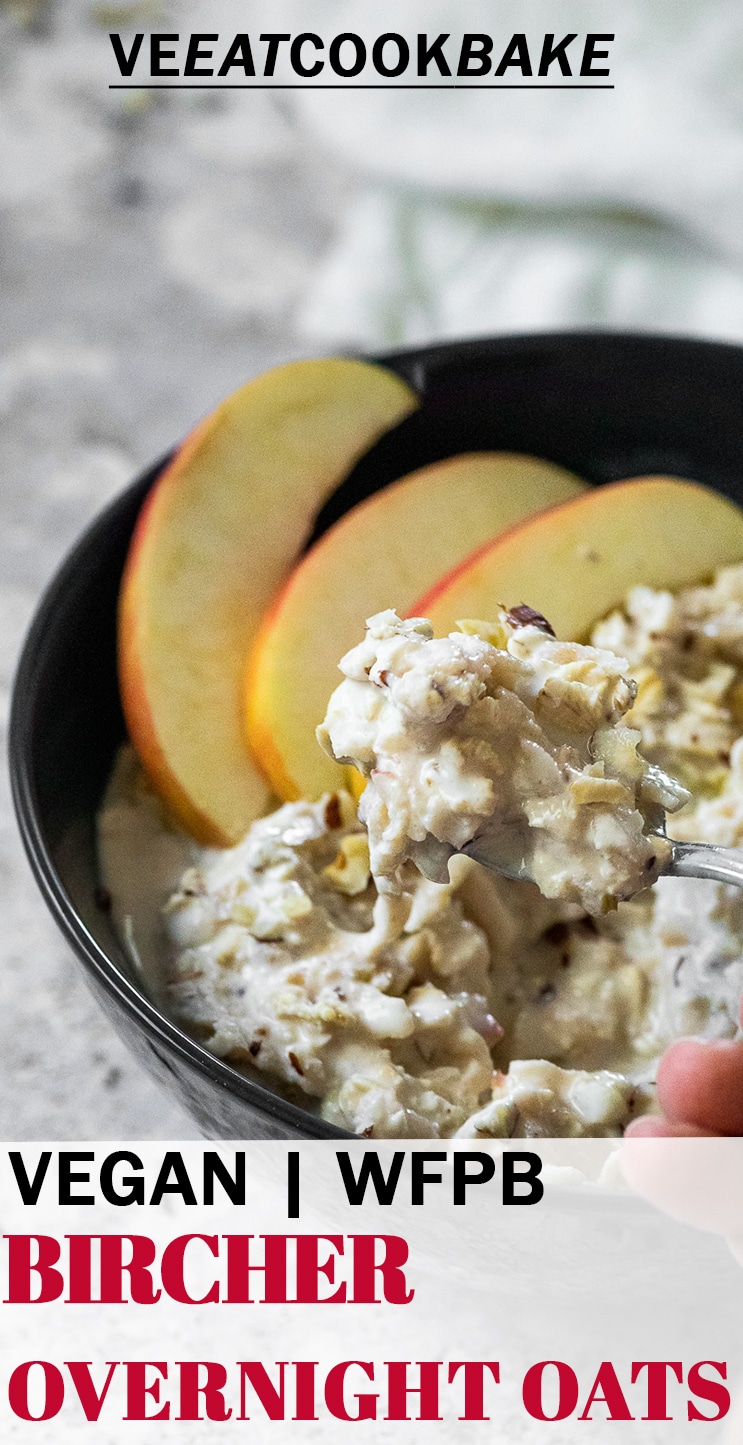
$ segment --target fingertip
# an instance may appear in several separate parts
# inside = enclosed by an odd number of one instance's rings
[[[658,1098],[667,1120],[672,1124],[682,1124],[709,1134],[743,1135],[743,1042],[684,1039],[672,1045],[661,1059],[658,1072]]]
[[[632,1121],[625,1131],[625,1138],[654,1137],[662,1137],[668,1134],[667,1120],[653,1116],[645,1116]]]
[[[704,1131],[685,1121],[671,1122],[665,1118],[654,1116],[648,1116],[634,1121],[630,1124],[625,1132],[625,1139],[650,1138],[672,1138],[709,1137],[709,1131]]]

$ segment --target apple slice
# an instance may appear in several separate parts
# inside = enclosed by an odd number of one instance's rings
[[[530,457],[507,453],[471,453],[426,466],[369,498],[340,519],[301,560],[265,620],[248,664],[246,687],[249,740],[275,792],[285,799],[314,798],[343,781],[340,767],[322,753],[315,740],[315,726],[322,721],[330,695],[339,681],[338,660],[363,636],[363,619],[386,607],[406,611],[423,588],[474,547],[529,514],[580,492],[586,485],[556,465]]]
[[[558,637],[578,641],[586,639],[593,623],[623,601],[629,589],[637,584],[673,589],[705,581],[717,567],[743,560],[743,511],[732,502],[701,485],[668,477],[646,477],[605,485],[523,523],[474,553],[416,601],[415,614],[430,618],[437,635],[447,635],[459,618],[492,618],[500,605],[528,604],[549,619]]]
[[[150,494],[136,526],[123,578],[119,617],[119,670],[122,701],[130,734],[154,786],[186,828],[201,842],[224,846],[236,842],[268,801],[267,785],[249,756],[244,734],[243,679],[245,658],[268,602],[284,582],[320,508],[359,457],[381,435],[417,407],[417,397],[403,381],[385,368],[353,360],[329,359],[290,363],[261,375],[236,392],[191,433]]]

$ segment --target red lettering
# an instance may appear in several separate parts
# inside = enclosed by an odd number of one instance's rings
[[[333,1294],[320,1296],[318,1292],[320,1274],[324,1274],[330,1283],[334,1283],[335,1260],[332,1253],[323,1264],[319,1262],[319,1244],[320,1240],[330,1243],[333,1249],[341,1256],[344,1251],[344,1241],[342,1235],[296,1236],[297,1244],[297,1301],[301,1303],[340,1303],[346,1301],[346,1286],[343,1282]]]
[[[105,1361],[109,1368],[107,1376],[99,1396],[94,1386],[91,1374],[91,1362],[65,1361],[87,1421],[98,1421],[112,1380],[117,1368],[118,1362]]]
[[[133,1303],[151,1305],[160,1299],[162,1291],[155,1288],[150,1266],[154,1263],[157,1251],[154,1243],[148,1236],[130,1235],[104,1235],[100,1237],[101,1259],[100,1275],[101,1280],[100,1303],[127,1303],[123,1290],[123,1277],[126,1273],[129,1278],[129,1297]],[[126,1241],[131,1247],[131,1257],[127,1263],[123,1258],[123,1246]]]
[[[683,1380],[683,1368],[681,1362],[655,1361],[632,1362],[631,1381],[634,1385],[643,1369],[647,1369],[647,1414],[641,1417],[643,1420],[660,1421],[668,1421],[674,1418],[667,1414],[667,1372],[671,1370],[680,1384]]]
[[[59,1261],[61,1250],[58,1242],[53,1236],[39,1235],[5,1235],[8,1240],[8,1295],[5,1303],[18,1304],[45,1303],[58,1299],[64,1290],[63,1275],[53,1266]],[[38,1279],[38,1294],[32,1295],[32,1276]],[[36,1245],[36,1260],[32,1263],[32,1244]]]
[[[353,1303],[374,1303],[381,1302],[376,1293],[376,1274],[380,1272],[382,1279],[382,1300],[394,1304],[407,1304],[414,1298],[414,1289],[408,1289],[403,1267],[407,1262],[410,1253],[407,1243],[402,1237],[391,1235],[350,1235],[354,1245],[353,1262]],[[381,1261],[376,1261],[376,1240],[382,1240],[384,1247],[384,1255]]]
[[[278,1389],[273,1385],[263,1363],[255,1361],[239,1362],[241,1377],[241,1409],[240,1420],[251,1419],[246,1410],[245,1381],[249,1381],[268,1417],[273,1420],[283,1420],[285,1416],[285,1375],[286,1361],[277,1362],[279,1370],[279,1385]]]
[[[461,1368],[464,1372],[464,1413],[457,1418],[461,1420],[472,1420],[485,1421],[491,1417],[484,1413],[484,1386],[485,1370],[489,1371],[496,1384],[500,1383],[499,1362],[463,1361],[465,1362],[450,1362],[447,1382],[452,1383]]]
[[[407,1414],[407,1395],[418,1394],[420,1398],[418,1420],[439,1420],[443,1418],[439,1414],[439,1373],[441,1362],[428,1361],[417,1362],[420,1373],[420,1384],[416,1386],[408,1385],[407,1374],[408,1366],[413,1362],[403,1361],[385,1361],[388,1371],[388,1413],[384,1419],[391,1420],[407,1420],[413,1418]]]
[[[227,1252],[225,1304],[242,1304],[250,1302],[249,1283],[249,1255],[251,1235],[226,1235]]]
[[[66,1269],[60,1265],[61,1245],[55,1237],[44,1235],[8,1235],[8,1304],[46,1303],[59,1299],[67,1286],[65,1302],[76,1304],[155,1304],[165,1295],[181,1304],[196,1305],[217,1303],[246,1304],[255,1302],[287,1304],[375,1303],[408,1304],[414,1297],[414,1290],[408,1287],[405,1270],[409,1256],[408,1243],[398,1235],[261,1235],[262,1259],[259,1263],[256,1239],[253,1235],[225,1235],[225,1288],[221,1270],[210,1271],[211,1281],[203,1294],[193,1293],[189,1283],[190,1265],[206,1250],[213,1261],[221,1262],[222,1247],[219,1235],[188,1233],[167,1242],[158,1263],[157,1244],[148,1236],[132,1234],[68,1234]],[[253,1292],[252,1274],[261,1275],[261,1287]],[[346,1262],[345,1238],[350,1239],[352,1259]]]
[[[147,1413],[149,1395],[155,1404],[160,1404],[160,1380],[156,1379],[147,1384],[147,1369],[155,1369],[162,1378],[167,1379],[168,1367],[165,1362],[143,1361],[126,1361],[127,1381],[127,1412],[124,1418],[128,1420],[157,1420],[170,1418],[170,1405],[166,1402],[160,1410],[152,1414]]]
[[[376,1404],[378,1397],[376,1393],[357,1393],[354,1397],[358,1405],[358,1411],[354,1414],[349,1413],[345,1401],[345,1381],[348,1370],[353,1366],[358,1366],[373,1383],[374,1377],[374,1364],[368,1361],[348,1360],[340,1363],[331,1368],[326,1378],[324,1394],[327,1408],[335,1418],[345,1421],[356,1421],[376,1418]]]
[[[205,1244],[213,1257],[219,1258],[219,1240],[217,1235],[190,1234],[177,1237],[167,1245],[163,1252],[161,1264],[161,1276],[163,1287],[170,1298],[180,1303],[195,1305],[218,1302],[220,1296],[219,1283],[215,1282],[203,1297],[195,1298],[187,1291],[184,1276],[185,1256],[189,1243],[198,1240]]]
[[[294,1420],[308,1420],[312,1421],[318,1418],[315,1412],[315,1378],[318,1362],[312,1361],[295,1362],[295,1372],[296,1392]]]
[[[531,1367],[525,1375],[522,1388],[522,1396],[525,1407],[530,1416],[541,1421],[565,1420],[572,1414],[578,1404],[579,1390],[578,1380],[574,1371],[562,1361],[543,1361]],[[557,1370],[559,1393],[556,1413],[551,1415],[545,1414],[543,1402],[544,1372],[551,1365]]]
[[[65,1302],[78,1304],[103,1303],[127,1303],[123,1288],[123,1275],[128,1273],[131,1299],[135,1303],[154,1304],[160,1296],[160,1290],[155,1291],[150,1267],[157,1256],[154,1242],[146,1236],[94,1235],[68,1235],[68,1291]],[[92,1295],[93,1243],[99,1245],[101,1285],[100,1297]],[[131,1259],[127,1264],[123,1260],[123,1243],[131,1244]]]
[[[608,1419],[612,1421],[621,1420],[627,1421],[635,1418],[630,1412],[624,1396],[613,1363],[604,1360],[600,1367],[590,1393],[583,1412],[578,1418],[582,1420],[592,1420],[590,1410],[594,1403],[602,1403],[607,1405]]]
[[[83,1235],[67,1236],[68,1241],[68,1292],[65,1303],[92,1303],[92,1240],[94,1236]]]
[[[688,1421],[700,1420],[715,1421],[725,1418],[730,1408],[730,1394],[725,1386],[701,1373],[704,1364],[717,1372],[723,1380],[727,1379],[727,1365],[723,1362],[703,1361],[695,1364],[690,1368],[688,1376],[688,1386],[693,1395],[714,1405],[717,1409],[717,1413],[710,1416],[699,1411],[692,1401],[688,1403]]]
[[[232,1411],[226,1404],[223,1391],[227,1381],[227,1370],[221,1363],[210,1361],[179,1361],[180,1375],[179,1414],[176,1418],[180,1420],[199,1420],[206,1419],[222,1422],[230,1418]],[[202,1396],[206,1415],[200,1412],[200,1396]],[[200,1383],[200,1375],[202,1370],[206,1371],[206,1379]]]
[[[42,1421],[55,1417],[61,1410],[64,1400],[64,1380],[59,1368],[46,1361],[28,1361],[17,1367],[10,1376],[8,1387],[8,1398],[13,1413],[19,1418],[29,1421]],[[29,1404],[29,1375],[34,1366],[39,1366],[44,1373],[44,1401],[42,1413],[32,1415]]]
[[[265,1263],[263,1267],[265,1280],[263,1303],[284,1303],[288,1301],[287,1284],[287,1241],[291,1236],[278,1235],[261,1236],[264,1242],[264,1253]],[[259,1269],[262,1267],[253,1265],[250,1269]]]

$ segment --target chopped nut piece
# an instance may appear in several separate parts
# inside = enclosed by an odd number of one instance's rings
[[[629,789],[618,780],[597,776],[582,776],[573,780],[570,785],[570,794],[574,802],[580,805],[598,803],[606,805],[633,808],[633,796]]]
[[[546,618],[542,614],[525,604],[520,604],[507,611],[507,618],[513,627],[517,628],[529,626],[533,626],[554,637],[554,629]]]
[[[370,878],[370,865],[368,841],[366,833],[350,834],[344,838],[334,861],[323,870],[322,876],[340,892],[349,896],[355,896],[361,893],[367,888]]]
[[[505,648],[508,636],[508,632],[502,621],[488,622],[476,619],[463,619],[457,621],[456,626],[463,634],[478,636],[498,648]]]
[[[329,795],[326,801],[324,818],[326,827],[331,830],[336,830],[342,826],[342,817],[339,797],[337,793]]]

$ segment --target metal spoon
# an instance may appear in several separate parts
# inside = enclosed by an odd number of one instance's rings
[[[743,886],[743,850],[705,843],[668,839],[672,847],[672,857],[670,866],[663,873],[671,876],[704,878],[732,885]]]
[[[665,839],[671,844],[672,852],[670,862],[660,876],[704,878],[731,885],[743,886],[743,850],[700,842]],[[459,851],[486,867],[505,876],[524,880],[530,877],[526,864],[506,866],[501,862],[496,863],[487,850],[486,841],[475,838]]]

